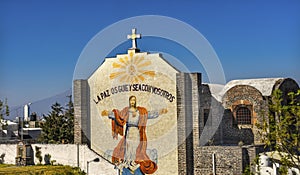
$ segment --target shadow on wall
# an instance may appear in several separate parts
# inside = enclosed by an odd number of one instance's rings
[[[5,162],[4,157],[5,157],[5,153],[2,153],[0,156],[0,164],[3,164]]]
[[[254,143],[254,133],[252,129],[254,127],[251,125],[240,125],[236,124],[235,119],[232,112],[228,109],[224,109],[220,104],[219,107],[223,108],[223,112],[224,111],[222,120],[219,126],[218,127],[217,131],[214,135],[212,139],[212,143],[210,142],[205,146],[209,146],[216,145],[214,146],[230,145],[235,146],[250,145]],[[212,127],[208,125],[204,127]],[[209,117],[213,117],[211,114]]]
[[[200,103],[201,103],[200,112],[200,136],[207,135],[203,132],[213,131],[217,126],[217,130],[210,140],[204,146],[217,146],[228,145],[235,146],[250,145],[255,142],[255,137],[253,129],[255,124],[239,125],[235,118],[232,110],[224,107],[221,101],[216,99],[211,93],[209,88],[206,84],[202,86],[202,91]]]

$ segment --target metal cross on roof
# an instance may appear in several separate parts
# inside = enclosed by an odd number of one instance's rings
[[[132,48],[130,49],[137,49],[136,39],[140,39],[141,38],[141,34],[136,34],[136,28],[133,28],[132,30],[132,34],[131,35],[127,35],[127,39],[131,39],[132,41]]]

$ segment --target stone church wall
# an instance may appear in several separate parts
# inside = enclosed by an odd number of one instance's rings
[[[261,144],[261,139],[258,133],[258,129],[256,126],[256,124],[262,121],[263,113],[267,118],[267,114],[264,114],[264,111],[268,111],[268,102],[272,96],[263,96],[261,92],[252,86],[248,85],[237,85],[227,91],[223,96],[222,103],[215,99],[210,91],[210,87],[206,84],[202,84],[202,88],[200,96],[200,104],[199,131],[201,136],[205,135],[204,128],[207,130],[211,130],[215,127],[218,127],[218,129],[214,136],[209,141],[206,145],[236,145],[240,144],[247,145],[255,144],[257,145]],[[273,92],[275,88],[276,89],[280,89],[283,93],[283,103],[286,104],[288,103],[288,92],[295,91],[299,90],[299,86],[293,79],[287,78],[285,79],[279,79],[273,87]],[[251,106],[252,118],[252,125],[238,125],[236,121],[235,114],[235,110],[238,105]],[[215,108],[223,110],[223,114],[212,114],[211,109],[217,109]],[[208,119],[209,120],[205,119],[205,110],[210,112]],[[222,119],[221,123],[218,122]],[[224,116],[220,117],[217,116]]]
[[[212,137],[208,137],[208,142],[204,142],[204,145],[238,145],[241,140],[245,144],[250,144],[254,143],[254,136],[253,132],[256,128],[255,125],[249,125],[245,127],[240,127],[236,124],[232,109],[231,107],[236,104],[237,101],[248,100],[254,103],[254,116],[256,121],[257,113],[261,112],[258,106],[263,103],[261,95],[254,90],[252,93],[249,89],[245,89],[242,87],[232,89],[225,95],[223,104],[215,99],[212,95],[207,85],[202,85],[202,91],[200,95],[200,114],[199,118],[200,122],[200,133],[201,137],[205,137],[205,134],[211,134],[211,131],[215,133]],[[205,119],[205,110],[209,111],[209,115],[208,119]],[[246,91],[250,92],[249,94],[241,95]],[[217,131],[214,129],[217,128]],[[259,140],[259,138],[256,139]],[[200,140],[203,141],[203,139]]]
[[[225,124],[224,135],[224,140],[227,140],[232,137],[236,138],[238,142],[242,141],[245,144],[253,144],[251,143],[260,144],[262,139],[259,137],[258,130],[255,124],[261,120],[260,114],[261,114],[263,110],[266,110],[265,106],[265,102],[261,93],[255,88],[251,86],[242,85],[238,85],[227,91],[223,98],[223,103],[225,110],[231,110],[224,117],[233,121],[231,126]],[[240,105],[250,106],[252,115],[252,123],[249,125],[238,125],[236,121],[235,114],[236,107]]]

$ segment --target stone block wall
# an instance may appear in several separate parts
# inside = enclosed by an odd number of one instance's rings
[[[213,153],[215,157],[215,171],[217,175],[241,175],[243,171],[243,152],[241,147],[235,146],[205,146],[203,147],[197,147],[195,150],[195,165],[194,170],[195,168],[195,172],[194,174],[208,175],[212,175],[213,173]]]

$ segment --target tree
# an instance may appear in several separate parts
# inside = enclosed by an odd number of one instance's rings
[[[275,90],[272,95],[269,106],[269,112],[268,116],[264,116],[263,119],[262,124],[257,126],[260,128],[263,141],[266,147],[270,148],[273,154],[278,154],[283,168],[279,171],[283,174],[287,173],[287,167],[295,167],[300,169],[300,106],[300,90],[296,93],[292,92],[288,93],[288,100],[285,105],[283,101],[283,93],[279,90]]]
[[[74,141],[74,134],[73,136],[74,130],[74,113],[73,104],[70,97],[70,100],[67,106],[66,110],[58,103],[57,102],[51,106],[52,110],[47,116],[44,116],[45,122],[41,124],[42,131],[43,131],[40,138],[40,141],[44,143],[73,143]]]
[[[0,100],[0,120],[4,118],[2,117],[6,116],[4,115],[9,116],[10,113],[9,108],[7,104],[7,99],[5,99],[5,102],[4,102]]]
[[[4,129],[4,128],[8,126],[6,125],[7,126],[2,126],[1,121],[2,120],[4,116],[9,116],[10,112],[9,113],[9,108],[7,104],[7,99],[5,99],[5,102],[4,102],[0,100],[0,127],[1,127],[0,129]]]
[[[42,155],[40,154],[42,154],[40,150],[41,148],[42,147],[35,146],[36,154],[35,152],[35,157],[39,160],[39,164],[41,164],[42,160]]]
[[[67,129],[63,131],[64,133],[64,135],[66,139],[67,143],[74,143],[74,108],[72,100],[72,96],[71,95],[66,97],[70,98],[69,99],[65,113],[65,126],[63,126]]]

